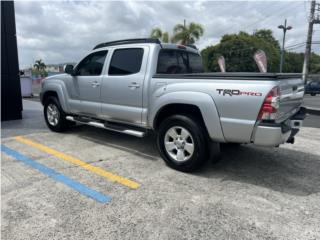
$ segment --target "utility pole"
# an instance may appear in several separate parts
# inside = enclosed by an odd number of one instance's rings
[[[287,19],[285,19],[285,21],[284,25],[279,25],[278,28],[283,30],[283,40],[281,54],[280,64],[280,68],[279,72],[282,73],[284,58],[284,52],[285,40],[286,32],[287,30],[291,30],[293,28],[290,26],[287,27]]]
[[[184,18],[184,29],[186,26],[186,20]]]
[[[309,22],[308,32],[306,45],[304,61],[303,68],[303,72],[302,70],[303,75],[303,79],[306,84],[307,80],[307,76],[309,71],[309,66],[311,50],[312,37],[313,31],[313,24],[318,24],[320,23],[319,19],[319,15],[316,20],[315,16],[316,2],[317,1],[313,0],[311,2],[311,6]],[[319,6],[319,4],[316,5],[318,5],[318,9],[316,10],[320,11]]]

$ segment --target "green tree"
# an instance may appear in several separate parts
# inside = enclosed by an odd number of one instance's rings
[[[262,30],[258,30],[252,35],[258,38],[266,41],[270,43],[276,47],[276,48],[280,50],[280,46],[278,41],[273,37],[273,32],[271,30],[267,29],[260,29]]]
[[[285,51],[285,55],[284,72],[297,73],[301,73],[302,71],[304,59],[304,53],[300,53],[290,52]],[[320,74],[320,55],[316,54],[317,53],[312,52],[310,56],[309,73],[312,74]]]
[[[287,72],[296,73],[302,72],[304,57],[304,53],[300,53],[290,52],[285,51],[284,56],[284,61],[283,72]]]
[[[179,42],[184,45],[189,44],[194,44],[196,40],[197,40],[203,35],[204,31],[203,27],[199,24],[191,22],[188,26],[186,26],[182,24],[177,24],[174,28],[174,35],[172,38],[172,42],[178,43]]]
[[[255,72],[259,71],[253,58],[255,52],[259,49],[264,50],[267,56],[268,72],[279,72],[280,54],[280,46],[278,41],[274,38],[271,30],[265,29],[260,29],[251,35],[245,32],[240,32],[237,34],[228,34],[223,36],[218,44],[213,46],[210,46],[202,50],[203,63],[207,71],[220,71],[217,60],[220,55],[224,56],[226,61],[226,69],[230,72],[239,72],[243,71],[250,72]],[[284,55],[285,59],[283,68],[284,72],[293,73],[301,73],[304,59],[304,53],[298,53],[285,51]],[[310,73],[320,73],[320,55],[312,53],[310,59]]]
[[[40,59],[38,60],[36,60],[34,66],[34,73],[38,75],[41,75],[42,77],[47,76],[46,67],[45,63]]]
[[[280,59],[279,51],[275,45],[260,36],[251,35],[245,32],[240,32],[237,34],[228,34],[223,36],[219,44],[205,48],[202,52],[202,55],[205,68],[208,71],[220,71],[220,69],[217,61],[219,56],[224,56],[226,63],[226,70],[230,72],[258,72],[259,70],[253,58],[255,52],[260,49],[266,53],[268,61],[268,72],[277,72],[279,65],[279,57]]]
[[[311,53],[310,62],[310,73],[313,74],[320,74],[320,55],[313,53]]]
[[[168,32],[164,32],[159,28],[156,28],[152,29],[150,36],[151,38],[160,39],[162,42],[167,43],[169,42],[169,36]]]

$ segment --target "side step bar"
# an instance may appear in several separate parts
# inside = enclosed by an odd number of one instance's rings
[[[82,121],[78,118],[76,118],[72,116],[67,116],[66,118],[67,120],[75,122],[92,126],[104,129],[113,131],[130,135],[138,137],[144,137],[146,133],[142,131],[132,130],[133,129],[128,129],[124,127],[115,126],[109,125],[106,123],[94,121]]]

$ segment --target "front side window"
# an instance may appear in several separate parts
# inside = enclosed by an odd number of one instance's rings
[[[81,61],[77,67],[75,71],[76,71],[75,74],[79,76],[97,76],[101,75],[106,56],[108,51],[104,50],[106,51],[101,51],[92,53],[90,54]]]
[[[128,49],[118,49],[114,51],[110,64],[109,71],[109,75],[125,75],[134,74],[140,72],[142,62],[143,58],[143,52],[144,52],[142,48],[132,48]]]

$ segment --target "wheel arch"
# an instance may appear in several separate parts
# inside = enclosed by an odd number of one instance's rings
[[[225,142],[220,122],[219,114],[218,113],[214,102],[211,96],[207,94],[203,93],[193,92],[173,92],[164,95],[158,98],[153,104],[154,107],[150,108],[154,110],[150,114],[148,119],[149,125],[156,131],[162,120],[171,115],[176,114],[192,114],[197,117],[202,121],[211,139],[221,142]]]
[[[61,85],[55,84],[46,84],[45,86],[44,84],[41,94],[41,103],[44,104],[47,98],[51,96],[56,97],[58,100],[64,112],[68,112],[69,109],[66,101],[67,99],[66,92]]]

